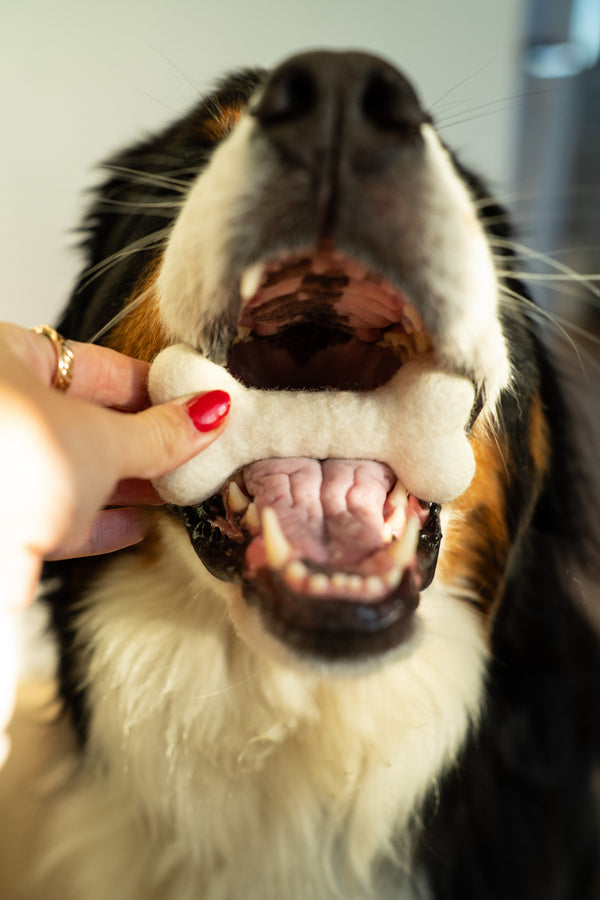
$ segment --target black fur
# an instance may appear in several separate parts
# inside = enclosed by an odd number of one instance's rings
[[[531,900],[538,897],[547,900],[595,900],[600,894],[598,802],[594,787],[600,740],[600,646],[580,607],[574,568],[594,564],[595,543],[590,541],[590,528],[572,441],[574,431],[555,376],[542,345],[532,340],[533,357],[518,360],[537,374],[554,438],[552,467],[528,528],[515,554],[492,637],[493,653],[483,720],[456,769],[446,777],[438,793],[432,795],[425,818],[420,851],[425,868],[430,872],[436,900]],[[511,431],[521,414],[517,398],[508,404],[505,397],[502,414]],[[513,493],[513,504],[518,505],[523,483]],[[527,466],[521,473],[527,480]]]

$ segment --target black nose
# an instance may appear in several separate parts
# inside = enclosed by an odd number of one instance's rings
[[[394,153],[409,145],[419,144],[420,127],[428,119],[410,82],[396,69],[381,59],[364,53],[352,52],[340,53],[320,51],[294,56],[274,70],[250,110],[279,149],[289,160],[308,167],[318,165],[334,152],[340,161],[347,160],[354,170],[378,168]]]

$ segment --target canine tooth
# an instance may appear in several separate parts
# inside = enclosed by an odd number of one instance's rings
[[[399,569],[403,571],[412,559],[415,553],[419,537],[420,529],[417,519],[413,518],[409,518],[403,535],[396,543],[392,545],[389,551]]]
[[[322,594],[326,593],[330,586],[330,579],[323,573],[314,573],[309,577],[308,586],[310,593],[317,594]]]
[[[408,494],[406,487],[398,480],[397,480],[387,499],[390,504],[394,507],[401,505],[404,507]]]
[[[406,522],[406,514],[404,505],[397,505],[394,509],[390,517],[383,525],[382,534],[384,542],[388,543],[392,540],[395,533],[399,533],[403,529]]]
[[[255,502],[251,502],[248,507],[242,520],[242,524],[250,533],[255,535],[259,533],[260,529],[260,520]]]
[[[259,261],[246,269],[243,273],[240,282],[240,296],[244,302],[250,301],[256,294],[260,285],[264,269],[263,263]]]
[[[283,568],[291,556],[292,548],[284,534],[278,519],[276,511],[271,507],[267,507],[263,510],[262,517],[262,531],[265,548],[269,565],[274,569],[279,570]]]
[[[229,483],[227,503],[232,512],[237,513],[242,513],[246,511],[250,503],[250,500],[247,495],[243,492],[238,484],[233,480]]]

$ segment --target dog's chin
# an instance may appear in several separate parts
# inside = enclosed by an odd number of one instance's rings
[[[264,569],[251,579],[245,578],[241,584],[228,585],[229,616],[240,637],[260,655],[286,665],[343,674],[362,673],[411,653],[418,641],[419,632],[417,611],[420,595],[413,572],[407,571],[399,585],[378,600],[344,599],[330,599],[298,593],[287,586],[279,573]]]
[[[326,624],[315,619],[310,628],[307,622],[297,623],[284,620],[281,614],[281,604],[290,601],[290,608],[302,603],[308,610],[311,604],[303,604],[303,598],[285,598],[278,592],[276,606],[265,599],[264,594],[253,593],[254,599],[248,600],[248,589],[239,585],[228,585],[226,589],[229,619],[239,638],[260,658],[307,675],[348,678],[364,676],[413,654],[423,639],[423,629],[418,612],[419,595],[413,591],[410,602],[390,601],[390,606],[397,606],[393,621],[383,625],[384,609],[378,611],[383,617],[380,629],[341,627],[341,620],[349,613],[338,606],[329,608],[333,618]],[[359,618],[361,613],[356,609],[355,614]]]

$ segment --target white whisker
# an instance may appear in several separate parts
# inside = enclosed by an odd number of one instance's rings
[[[127,175],[133,183],[152,185],[186,193],[189,188],[189,181],[164,174],[160,174],[113,164],[107,164],[103,168],[116,174]]]
[[[570,334],[568,329],[579,332],[593,340],[592,335],[541,307],[523,295],[501,283],[500,289],[503,304],[510,308],[522,308],[527,316],[532,319],[537,319],[544,324],[552,326],[571,348],[575,354],[582,373],[585,374],[585,368],[582,350]],[[509,304],[508,297],[518,302],[515,304]]]
[[[160,248],[165,245],[166,240],[171,232],[171,226],[144,236],[128,245],[124,248],[107,257],[99,263],[87,270],[84,276],[79,289],[80,291],[86,288],[91,283],[121,261],[137,253],[147,250]]]
[[[517,242],[498,237],[492,236],[488,239],[492,247],[498,247],[513,250],[532,260],[545,264],[549,268],[554,269],[555,273],[550,274],[521,272],[509,272],[499,273],[511,277],[519,277],[529,280],[544,280],[550,282],[554,280],[575,283],[583,287],[596,297],[600,299],[600,289],[593,282],[600,279],[599,274],[582,275],[566,264],[545,253],[533,249]]]
[[[144,290],[124,307],[90,338],[89,343],[97,343],[103,336],[135,310],[146,300],[151,296],[154,289],[153,284]]]

